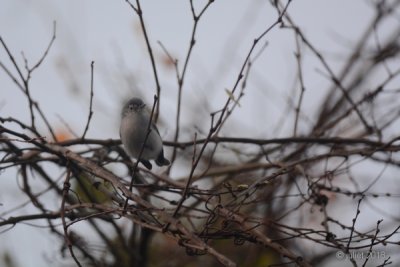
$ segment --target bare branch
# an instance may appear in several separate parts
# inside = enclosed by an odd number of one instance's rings
[[[86,134],[89,128],[89,126],[93,113],[92,107],[93,97],[94,96],[93,91],[93,75],[94,61],[92,61],[91,64],[91,75],[90,92],[90,96],[89,113],[88,118],[83,135],[82,135],[81,139],[85,139]]]

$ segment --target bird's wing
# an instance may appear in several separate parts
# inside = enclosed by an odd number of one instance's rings
[[[152,130],[155,130],[156,131],[159,136],[160,134],[157,127],[153,122],[152,125]]]

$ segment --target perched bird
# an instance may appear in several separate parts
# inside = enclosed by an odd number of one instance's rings
[[[170,161],[164,158],[163,144],[158,130],[155,124],[151,122],[150,131],[145,144],[144,142],[148,132],[148,124],[150,120],[150,115],[151,115],[143,101],[139,98],[132,98],[123,106],[121,114],[120,137],[125,150],[131,157],[138,159],[140,152],[143,146],[143,151],[140,158],[140,162],[148,169],[151,170],[152,165],[149,160],[154,159],[157,165],[160,166],[169,165]]]

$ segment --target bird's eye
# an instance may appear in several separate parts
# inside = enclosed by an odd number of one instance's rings
[[[133,110],[134,108],[132,104],[130,104],[129,107],[130,110]]]

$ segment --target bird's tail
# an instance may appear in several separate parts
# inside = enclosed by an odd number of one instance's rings
[[[168,159],[164,158],[164,155],[163,150],[162,150],[155,161],[158,166],[165,166],[170,165],[170,161]]]

